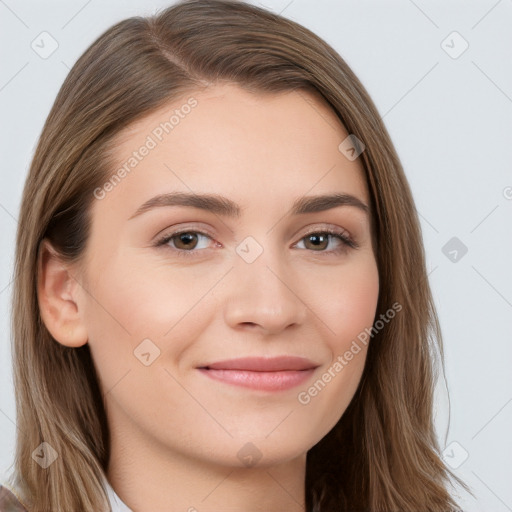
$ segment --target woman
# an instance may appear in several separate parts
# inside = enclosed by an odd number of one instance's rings
[[[254,6],[232,1],[193,0],[175,5],[150,18],[130,18],[109,29],[80,57],[63,84],[41,135],[24,190],[16,249],[16,282],[13,313],[16,404],[21,435],[17,441],[11,500],[30,510],[109,511],[116,500],[126,510],[448,511],[458,509],[448,490],[451,477],[466,488],[441,459],[432,419],[433,388],[442,354],[441,337],[427,279],[420,229],[410,189],[385,127],[365,89],[340,56],[322,40],[298,24]]]

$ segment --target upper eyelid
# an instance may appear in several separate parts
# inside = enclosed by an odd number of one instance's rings
[[[216,236],[208,229],[192,225],[181,228],[176,228],[172,229],[164,235],[160,237],[158,233],[155,238],[161,238],[166,236],[170,236],[188,232],[196,232],[212,237],[212,238]],[[349,230],[343,227],[333,225],[328,223],[327,225],[321,225],[319,226],[315,225],[312,227],[307,229],[305,233],[301,236],[306,236],[311,233],[318,233],[324,231],[328,231],[329,229],[339,231],[351,238],[353,238]],[[298,234],[303,228],[299,229],[301,230],[297,230],[293,236],[297,236]],[[160,233],[166,231],[167,228],[160,231]]]
[[[337,226],[327,225],[329,226],[318,227],[314,227],[310,229],[307,230],[303,235],[303,237],[309,235],[307,234],[316,233],[320,233],[324,231],[328,231],[331,230],[335,231],[340,232],[347,235],[347,237],[352,238],[352,236],[349,231],[345,228],[344,228]]]

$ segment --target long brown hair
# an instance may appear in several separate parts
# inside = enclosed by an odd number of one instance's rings
[[[52,338],[41,319],[37,295],[39,245],[46,236],[66,262],[80,262],[88,236],[93,191],[112,175],[111,151],[121,130],[172,100],[221,80],[231,82],[255,92],[270,93],[293,90],[314,92],[324,99],[348,130],[367,146],[361,157],[373,210],[373,231],[380,282],[376,319],[397,302],[403,310],[372,337],[362,378],[354,397],[338,424],[308,452],[306,471],[306,507],[308,511],[419,511],[443,512],[459,509],[448,490],[452,478],[469,490],[443,463],[434,429],[433,416],[433,389],[443,358],[441,335],[429,287],[419,222],[408,183],[385,126],[364,87],[338,53],[311,31],[285,18],[249,4],[227,0],[193,0],[176,4],[153,16],[128,18],[105,31],[75,63],[61,88],[45,124],[25,184],[17,233],[12,323],[14,374],[18,430],[12,481],[35,511],[109,511],[103,480],[109,457],[110,437],[98,379],[88,345],[78,348],[65,347]],[[32,460],[32,453],[44,440],[58,453],[58,457],[46,470]]]

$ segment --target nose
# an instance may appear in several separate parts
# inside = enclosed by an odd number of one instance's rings
[[[247,329],[258,330],[265,334],[276,334],[292,326],[296,327],[304,323],[307,313],[305,289],[301,288],[302,280],[298,280],[291,270],[284,265],[282,258],[277,254],[272,255],[269,251],[264,251],[255,262],[248,263],[240,258],[235,261],[235,267],[230,273],[230,279],[224,309],[225,322],[233,329]]]

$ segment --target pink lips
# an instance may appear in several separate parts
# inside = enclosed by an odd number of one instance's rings
[[[252,357],[228,360],[211,363],[198,368],[199,371],[213,379],[231,384],[259,390],[272,391],[286,390],[296,386],[307,380],[319,365],[305,358],[290,356],[281,356],[272,358]]]

